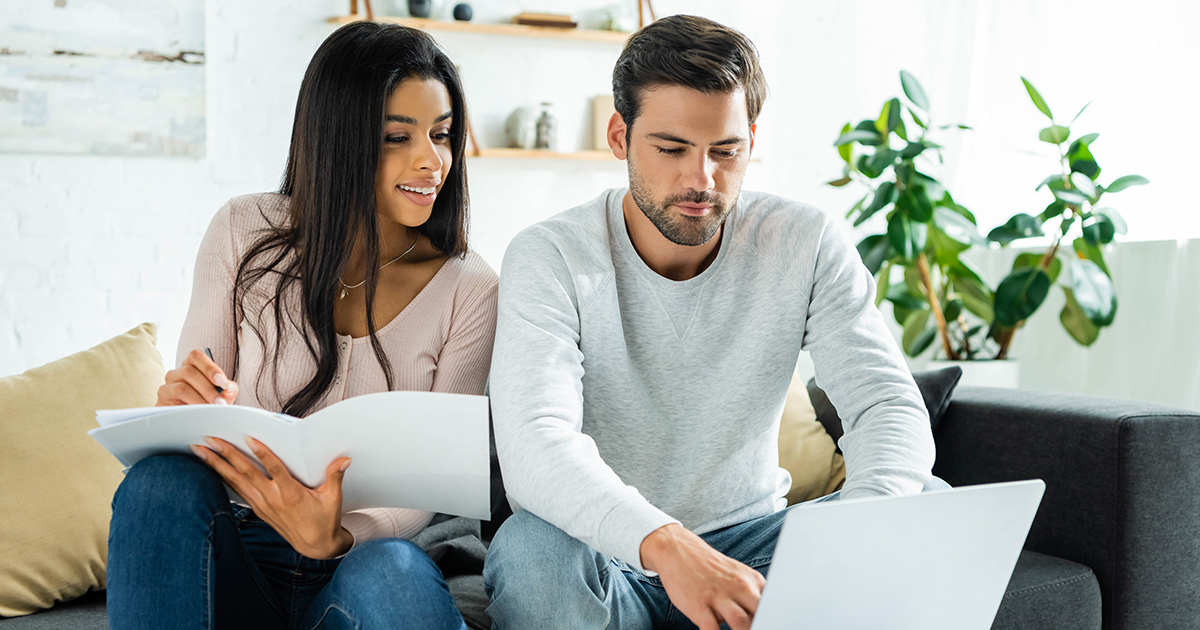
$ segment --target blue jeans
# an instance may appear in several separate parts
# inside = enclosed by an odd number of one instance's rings
[[[535,630],[567,628],[595,628],[693,630],[697,627],[672,605],[658,577],[646,575],[623,562],[600,553],[526,510],[521,510],[505,521],[491,543],[484,568],[484,583],[491,602],[487,610],[494,623],[494,630]],[[700,537],[716,550],[767,575],[779,533],[788,509],[704,534]],[[949,488],[945,482],[935,477],[922,491],[929,491]],[[839,491],[812,502],[838,500]]]
[[[230,502],[219,476],[192,456],[173,455],[148,458],[132,467],[114,496],[108,547],[107,610],[112,630],[178,628],[275,628],[324,629],[361,628],[466,630],[439,569],[422,549],[408,541],[396,538],[374,539],[357,546],[341,559],[321,560],[304,557],[249,509]]]

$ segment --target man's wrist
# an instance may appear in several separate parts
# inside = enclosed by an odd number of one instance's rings
[[[679,532],[675,531],[683,527],[677,523],[670,523],[653,531],[644,538],[639,548],[640,561],[644,569],[657,572],[660,559],[664,552],[672,546],[674,537]]]

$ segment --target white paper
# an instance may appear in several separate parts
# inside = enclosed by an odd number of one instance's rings
[[[148,456],[171,453],[190,454],[189,444],[203,444],[204,436],[223,438],[254,460],[243,442],[247,435],[259,440],[278,456],[298,480],[313,488],[323,484],[326,467],[341,455],[353,458],[343,482],[343,510],[348,511],[370,507],[404,507],[484,519],[490,518],[490,478],[487,397],[409,391],[370,394],[341,401],[302,420],[240,405],[195,405],[96,412],[100,427],[87,432],[127,467]]]

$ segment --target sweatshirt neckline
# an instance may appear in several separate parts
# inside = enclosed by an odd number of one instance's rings
[[[606,212],[610,231],[623,255],[638,273],[657,286],[672,290],[689,290],[703,284],[718,273],[731,248],[733,231],[741,202],[740,196],[734,208],[726,217],[720,236],[721,241],[719,245],[717,256],[707,268],[695,277],[685,280],[672,280],[661,275],[649,267],[637,252],[630,237],[625,223],[622,204],[628,188],[611,189],[606,205]]]

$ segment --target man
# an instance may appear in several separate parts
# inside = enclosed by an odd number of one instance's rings
[[[615,156],[628,162],[630,185],[526,229],[510,243],[503,266],[491,388],[498,452],[509,498],[521,508],[496,532],[484,570],[491,615],[497,629],[666,628],[749,628],[782,522],[789,475],[776,465],[780,413],[800,350],[811,352],[819,380],[845,420],[844,450],[848,474],[843,497],[913,494],[930,484],[934,450],[928,418],[918,390],[873,301],[873,283],[850,240],[836,224],[816,209],[775,196],[741,191],[766,86],[752,45],[742,34],[703,18],[673,15],[632,35],[614,69],[615,113],[606,136]]]

